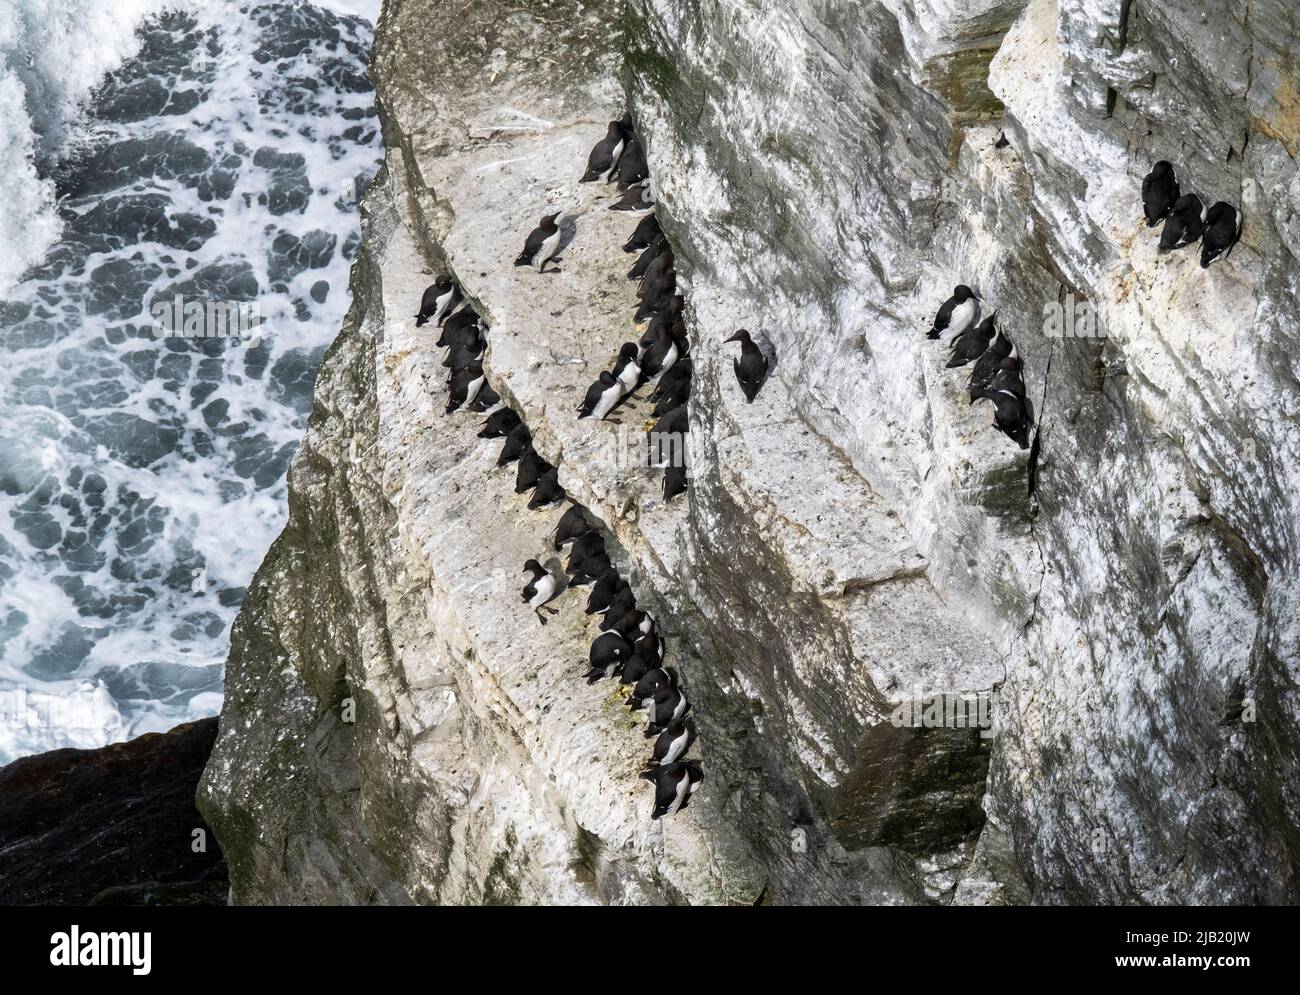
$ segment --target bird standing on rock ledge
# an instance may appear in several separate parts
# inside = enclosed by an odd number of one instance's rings
[[[736,342],[741,343],[741,356],[733,362],[734,372],[748,403],[752,403],[766,379],[769,368],[768,359],[747,330],[742,328],[725,341],[729,343]]]
[[[556,609],[546,607],[546,604],[558,594],[559,586],[555,576],[534,558],[527,561],[524,566],[524,572],[531,575],[531,580],[523,588],[521,594],[523,602],[533,608],[541,624],[547,624],[547,620],[543,612],[558,614]]]
[[[523,252],[515,260],[515,266],[533,266],[539,273],[544,272],[545,264],[553,260],[558,261],[556,256],[561,238],[560,220],[565,213],[561,211],[543,217],[538,226],[528,235]],[[558,267],[553,267],[553,272],[559,272]]]

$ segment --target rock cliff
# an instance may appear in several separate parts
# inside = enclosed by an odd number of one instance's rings
[[[310,428],[290,471],[290,522],[259,571],[235,626],[220,733],[199,799],[227,854],[235,902],[722,903],[1288,902],[1300,899],[1300,589],[1296,577],[1300,216],[1298,14],[1281,0],[1211,14],[1179,0],[877,0],[630,0],[614,3],[386,0],[370,63],[388,148],[386,166],[367,196],[350,316],[320,370]],[[544,629],[519,599],[524,559],[545,554],[559,510],[529,512],[471,414],[446,415],[442,351],[412,319],[423,288],[445,269],[490,323],[487,379],[526,423],[569,494],[596,518],[642,603],[658,616],[694,707],[707,781],[686,812],[651,823],[649,788],[635,777],[647,747],[615,691],[580,679],[593,630],[572,591]],[[617,426],[573,417],[584,389],[633,333],[628,215],[610,211],[607,188],[577,184],[589,149],[626,107],[646,142],[659,216],[676,252],[694,358],[689,493],[667,505],[635,442],[649,406],[636,400]],[[1038,424],[1028,451],[996,432],[924,331],[955,283],[974,285],[1018,345]],[[1244,237],[1228,260],[1200,270],[1193,250],[1160,257],[1141,217],[1140,180],[1156,158],[1175,160],[1185,188],[1244,207]],[[780,362],[755,403],[745,404],[721,340],[742,325],[768,334]],[[564,208],[577,216],[558,275],[510,265],[540,215]],[[955,706],[993,722],[920,721]]]

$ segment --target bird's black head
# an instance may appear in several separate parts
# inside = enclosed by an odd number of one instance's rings
[[[563,211],[559,211],[545,216],[541,219],[541,223],[544,227],[558,224],[558,219],[562,216]]]
[[[616,382],[611,371],[602,371],[599,378],[599,382],[606,387],[611,386]]]
[[[971,298],[980,299],[976,293],[968,285],[957,285],[954,290],[954,297],[963,302]]]
[[[619,351],[620,358],[634,360],[638,358],[639,351],[637,343],[631,342],[625,342],[621,347]]]
[[[750,333],[745,329],[740,329],[727,339],[726,342],[738,342],[747,343],[751,341]]]
[[[1172,164],[1166,160],[1160,160],[1155,163],[1151,170],[1151,175],[1155,177],[1162,177],[1172,171]]]
[[[545,573],[545,570],[535,558],[530,558],[524,565],[524,571],[527,573],[533,573],[539,575]]]
[[[444,293],[451,289],[454,285],[454,281],[447,275],[443,274],[436,280],[434,285],[440,294]]]
[[[1195,194],[1184,194],[1175,202],[1173,210],[1177,213],[1194,210],[1199,213],[1201,206],[1200,198]]]

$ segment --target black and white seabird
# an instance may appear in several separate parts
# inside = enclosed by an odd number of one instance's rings
[[[675,262],[675,256],[670,246],[661,237],[655,241],[661,245],[661,249],[651,258],[643,272],[637,292],[638,298],[643,298],[646,292],[647,287],[658,285],[664,278],[666,274],[674,270]],[[650,252],[654,245],[644,251]]]
[[[431,320],[439,325],[462,298],[461,288],[449,277],[444,275],[423,292],[419,313],[415,316],[417,328]]]
[[[578,418],[593,417],[597,419],[605,419],[624,396],[623,385],[608,371],[604,371],[588,389],[583,402],[578,411]]]
[[[477,363],[481,363],[486,347],[476,342],[461,342],[448,351],[441,365],[450,369],[454,372]]]
[[[491,384],[485,381],[474,398],[466,406],[466,410],[471,412],[478,413],[486,412],[497,406],[501,401],[500,395],[492,388]]]
[[[592,529],[575,538],[570,547],[569,561],[566,569],[568,574],[575,575],[579,573],[588,559],[595,556],[602,556],[607,560],[605,543],[600,534]]]
[[[1015,353],[1015,347],[1009,338],[999,328],[995,328],[995,335],[988,347],[976,360],[967,385],[968,395],[972,403],[976,399],[977,391],[988,388],[1001,363],[1007,358]]]
[[[1221,201],[1215,203],[1206,214],[1202,240],[1201,267],[1206,268],[1222,255],[1225,259],[1240,237],[1242,226],[1242,215],[1234,206]]]
[[[623,637],[616,632],[609,631],[601,633],[592,643],[589,652],[589,669],[586,675],[587,683],[592,684],[601,679],[612,676],[632,655],[632,647]]]
[[[649,247],[656,237],[662,233],[656,213],[651,213],[640,221],[629,240],[622,247],[625,254]]]
[[[670,668],[654,667],[641,676],[635,685],[626,705],[631,712],[647,708],[651,705],[655,694],[662,689],[676,687],[678,679],[676,671]]]
[[[995,311],[986,317],[976,326],[970,328],[954,337],[946,368],[958,368],[976,360],[987,350],[996,333]]]
[[[504,438],[522,422],[519,417],[511,408],[503,407],[488,416],[484,421],[483,426],[476,435],[481,438]]]
[[[609,122],[606,136],[595,145],[590,153],[587,168],[580,181],[584,183],[612,177],[625,146],[626,136],[621,122]]]
[[[1170,215],[1180,197],[1180,192],[1173,165],[1168,161],[1162,160],[1155,163],[1144,179],[1142,185],[1142,199],[1145,218],[1148,227],[1154,227]]]
[[[571,542],[582,536],[593,532],[592,527],[584,515],[580,505],[574,504],[561,516],[554,533],[553,548],[558,551],[567,543]]]
[[[648,458],[649,465],[653,467],[664,467],[676,462],[682,462],[689,430],[688,409],[684,404],[670,410],[657,420],[647,435],[649,453]]]
[[[469,405],[475,400],[486,381],[481,363],[475,362],[453,373],[450,383],[450,395],[445,410],[448,415],[461,407]]]
[[[668,370],[675,364],[679,356],[677,341],[669,330],[662,325],[658,325],[654,339],[641,358],[641,372],[647,379],[651,379]]]
[[[941,306],[927,335],[928,339],[952,338],[960,334],[975,324],[979,316],[979,298],[971,288],[965,285],[957,285],[952,296]]]
[[[629,187],[616,203],[610,206],[610,210],[625,212],[638,212],[654,209],[655,201],[647,180],[639,184]]]
[[[503,467],[516,460],[520,459],[524,452],[531,449],[531,435],[527,425],[520,422],[507,436],[497,462],[497,467]]]
[[[612,374],[613,378],[618,382],[624,397],[634,391],[640,382],[641,374],[641,368],[639,362],[639,349],[637,344],[633,342],[626,342],[621,347]]]
[[[1201,238],[1205,223],[1206,210],[1202,201],[1196,194],[1184,194],[1174,204],[1170,216],[1166,219],[1159,243],[1158,252],[1163,253],[1186,247]]]
[[[657,276],[652,282],[649,277],[643,282],[640,292],[641,300],[634,315],[634,321],[639,322],[668,307],[676,293],[676,275],[674,270],[669,268]]]
[[[688,802],[704,779],[703,768],[699,761],[680,761],[656,767],[642,775],[655,785],[655,804],[650,817],[654,820],[673,815],[687,807]]]
[[[741,356],[733,361],[734,372],[743,393],[748,403],[752,403],[766,379],[769,367],[768,359],[758,345],[753,341],[749,332],[742,328],[725,341],[729,342],[739,342],[741,346]]]
[[[672,722],[682,718],[689,710],[689,703],[684,693],[674,686],[660,688],[656,691],[647,708],[647,723],[646,738],[652,738],[661,732]]]
[[[689,358],[681,358],[669,370],[664,372],[649,395],[650,400],[661,403],[670,398],[680,395],[681,399],[675,403],[663,406],[662,410],[656,409],[656,417],[684,402],[688,398],[693,364]]]
[[[592,588],[584,613],[590,615],[608,613],[625,591],[630,589],[628,583],[611,567],[602,572]]]
[[[480,317],[473,308],[467,306],[444,320],[436,346],[453,348],[457,345],[480,340],[486,341],[485,328]]]
[[[515,494],[521,494],[536,486],[542,475],[553,469],[552,465],[535,450],[530,444],[521,455],[516,473]]]
[[[638,138],[633,134],[628,139],[617,167],[618,189],[625,191],[649,178],[648,166],[644,150]]]
[[[603,631],[613,628],[612,624],[607,624],[611,618],[616,620],[635,608],[636,604],[635,594],[630,587],[625,584],[614,597],[605,610],[599,628]]]
[[[1010,390],[980,390],[974,400],[986,399],[993,403],[995,408],[995,427],[1018,444],[1021,449],[1028,449],[1030,444],[1029,433],[1032,426],[1025,400]]]
[[[685,327],[681,317],[684,310],[684,296],[678,292],[672,296],[667,307],[654,313],[638,341],[643,351],[647,349],[661,337],[661,333],[666,333],[678,342],[679,356],[685,354],[683,343],[685,339]]]
[[[545,607],[559,592],[558,579],[535,559],[529,559],[524,566],[524,572],[531,575],[531,579],[523,588],[521,593],[523,602],[529,605],[534,609],[541,624],[545,625],[548,621],[543,613],[558,614],[556,609]]]
[[[561,229],[558,221],[564,212],[557,212],[542,218],[538,226],[528,235],[523,252],[515,259],[515,266],[533,266],[539,273],[544,271],[545,264],[555,258],[561,239]]]
[[[1023,399],[1025,395],[1025,387],[1023,377],[1023,364],[1018,356],[1012,355],[1004,359],[999,365],[985,390],[994,392],[1007,391]]]
[[[612,616],[612,612],[607,611],[601,625],[602,629],[617,632],[632,644],[654,632],[654,622],[649,614],[639,608],[632,608],[616,617]]]
[[[650,266],[663,252],[672,252],[665,236],[661,232],[641,253],[633,266],[627,274],[629,280],[642,280]]]
[[[654,768],[674,763],[684,756],[694,739],[694,723],[688,719],[673,721],[660,735],[654,745],[652,756],[646,767],[647,773]]]
[[[564,500],[568,494],[558,481],[558,469],[554,465],[540,475],[526,508],[530,510],[536,510]]]

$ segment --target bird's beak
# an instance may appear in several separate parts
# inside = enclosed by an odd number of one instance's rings
[[[734,342],[740,340],[741,332],[736,332],[730,337],[725,340],[726,343]]]

